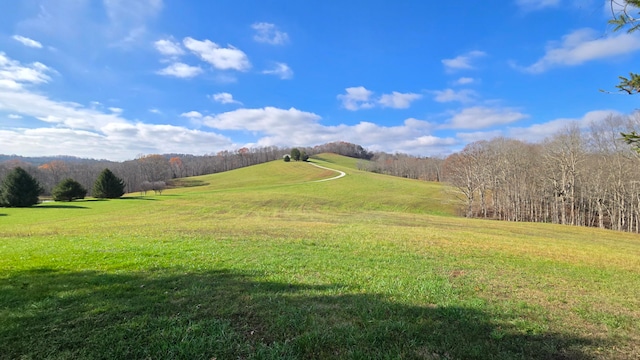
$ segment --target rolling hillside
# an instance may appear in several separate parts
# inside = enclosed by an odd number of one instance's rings
[[[348,173],[340,180],[317,182],[337,174],[305,163],[278,161],[207,176],[182,179],[160,196],[128,195],[119,200],[46,203],[30,209],[0,209],[0,358],[181,358],[190,359],[267,358],[576,359],[637,359],[640,353],[640,240],[633,234],[565,226],[473,220],[454,217],[453,198],[440,184],[397,178],[357,170],[357,160],[324,153],[312,162]]]

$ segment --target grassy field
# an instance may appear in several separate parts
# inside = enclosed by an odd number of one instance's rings
[[[334,181],[314,182],[336,174],[304,163],[274,162],[219,174],[181,180],[178,187],[155,197],[132,194],[118,200],[47,203],[28,209],[0,209],[0,359],[470,359],[640,359],[640,238],[632,234],[556,225],[469,220],[455,217],[451,197],[437,184],[390,177],[356,170],[357,160],[322,154],[314,163],[348,172],[346,177]]]

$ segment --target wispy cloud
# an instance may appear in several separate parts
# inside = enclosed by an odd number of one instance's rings
[[[37,48],[41,48],[43,47],[41,43],[35,40],[22,36],[18,35],[14,35],[12,38],[17,41],[28,47]]]
[[[640,38],[639,34],[619,33],[615,35],[606,37],[600,36],[594,29],[584,28],[572,32],[564,36],[560,42],[549,42],[545,55],[532,65],[525,67],[513,66],[530,73],[541,73],[555,67],[579,65],[589,61],[606,58],[617,57],[640,50]]]
[[[266,74],[278,76],[281,79],[291,79],[293,76],[293,72],[291,68],[285,63],[283,63],[277,62],[279,63],[275,63],[273,68],[262,71],[263,74]]]
[[[402,93],[394,91],[390,94],[385,94],[381,96],[378,100],[379,104],[384,107],[389,107],[398,109],[402,109],[409,108],[412,102],[421,98],[422,98],[422,94],[410,93]]]
[[[495,108],[480,106],[466,108],[454,114],[446,125],[444,125],[445,128],[460,129],[481,129],[508,124],[527,118],[527,115],[511,108]]]
[[[251,26],[256,32],[254,36],[254,40],[261,43],[265,43],[273,45],[283,45],[289,42],[289,37],[287,33],[279,30],[275,24],[263,22],[259,22],[251,25]]]
[[[478,58],[486,56],[486,52],[475,50],[462,55],[460,55],[454,58],[441,60],[442,63],[447,71],[451,72],[459,70],[468,70],[473,69],[476,67],[471,63]]]
[[[474,101],[478,96],[476,92],[472,90],[466,89],[459,90],[457,91],[453,89],[445,89],[443,90],[436,90],[431,92],[435,95],[434,100],[441,103],[450,102],[460,102],[465,103]]]
[[[341,94],[336,97],[341,101],[343,107],[348,110],[354,111],[362,109],[369,109],[376,106],[400,109],[409,108],[412,102],[422,98],[422,94],[410,93],[402,93],[394,91],[390,94],[383,94],[377,99],[373,97],[374,92],[365,88],[364,86],[360,86],[356,87],[350,87],[345,89],[346,94]]]
[[[190,37],[186,37],[183,41],[184,46],[200,57],[203,61],[207,62],[219,70],[231,70],[246,71],[252,66],[246,54],[242,51],[230,45],[226,48],[222,47],[215,43],[207,39],[202,41],[194,39]]]
[[[515,0],[516,5],[523,10],[528,11],[532,11],[539,10],[552,7],[556,7],[560,5],[561,0]]]
[[[195,66],[188,65],[183,63],[178,62],[170,65],[156,72],[161,75],[170,76],[181,78],[191,78],[197,76],[203,72],[202,68]]]
[[[27,85],[46,83],[50,81],[51,79],[47,73],[55,73],[54,70],[39,62],[35,62],[28,65],[25,65],[15,60],[11,59],[4,53],[0,51],[0,88],[13,89],[20,89]]]
[[[462,77],[458,79],[455,82],[456,85],[466,85],[471,84],[476,82],[477,81],[473,78],[469,77]]]

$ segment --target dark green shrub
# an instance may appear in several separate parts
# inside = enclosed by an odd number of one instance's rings
[[[55,201],[72,201],[76,199],[84,199],[88,191],[79,183],[71,178],[67,178],[59,183],[52,191],[52,196]]]

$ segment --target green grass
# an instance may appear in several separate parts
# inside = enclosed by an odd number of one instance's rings
[[[120,200],[47,203],[28,209],[0,209],[0,359],[122,359],[148,358],[157,359],[314,359],[337,358],[360,359],[638,359],[640,352],[640,240],[632,234],[564,226],[462,219],[453,216],[454,207],[440,185],[356,171],[357,160],[324,154],[313,162],[347,172],[347,177],[329,182],[313,182],[336,174],[301,163],[279,161],[229,172],[182,180],[183,187],[165,191],[161,197],[130,195]]]

